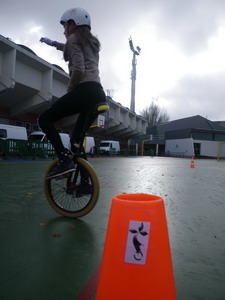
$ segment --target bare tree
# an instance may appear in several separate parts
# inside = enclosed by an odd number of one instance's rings
[[[167,112],[163,109],[158,106],[153,99],[153,100],[150,105],[150,106],[147,107],[140,112],[140,115],[146,119],[148,121],[149,125],[150,126],[151,126],[163,123],[169,121],[169,116]]]

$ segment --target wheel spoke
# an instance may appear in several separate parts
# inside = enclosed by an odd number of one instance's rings
[[[69,174],[68,177],[57,179],[45,179],[45,190],[46,196],[51,206],[59,213],[65,216],[72,217],[79,217],[84,215],[88,213],[95,205],[97,201],[99,193],[99,185],[97,177],[92,167],[84,159],[78,158],[75,161],[75,171]],[[84,180],[90,189],[88,194],[86,189],[80,187],[80,185]],[[47,172],[48,173],[52,170],[56,163],[53,163],[50,167]]]

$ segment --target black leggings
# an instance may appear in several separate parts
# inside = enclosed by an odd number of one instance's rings
[[[95,104],[106,100],[105,94],[102,87],[99,83],[93,82],[85,82],[80,84],[73,90],[69,92],[56,101],[50,108],[40,115],[38,122],[39,126],[46,135],[49,140],[53,146],[58,156],[64,152],[65,148],[58,132],[54,125],[54,123],[68,116],[79,113],[79,116],[75,125],[71,139],[71,143],[80,143],[82,129],[84,120],[87,113],[91,108]]]

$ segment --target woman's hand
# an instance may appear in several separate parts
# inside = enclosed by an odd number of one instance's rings
[[[50,39],[46,37],[41,37],[40,42],[47,44],[47,45],[56,47],[57,43],[57,42]]]

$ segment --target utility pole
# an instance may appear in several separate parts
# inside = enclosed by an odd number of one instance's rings
[[[140,55],[141,49],[138,45],[135,50],[132,39],[130,36],[129,40],[129,44],[130,48],[133,53],[132,63],[131,78],[131,95],[130,110],[133,112],[135,112],[135,90],[136,72],[136,66],[137,62],[136,57],[138,55]]]

